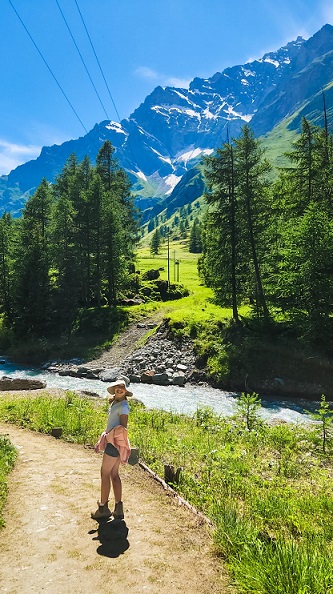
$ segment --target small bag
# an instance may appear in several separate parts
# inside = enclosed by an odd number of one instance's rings
[[[139,460],[139,448],[131,448],[131,453],[128,460],[128,464],[133,465],[137,464]]]

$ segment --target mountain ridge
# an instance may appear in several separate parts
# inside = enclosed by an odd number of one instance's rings
[[[195,77],[187,89],[157,86],[134,111],[130,116],[119,123],[105,120],[95,125],[87,135],[50,147],[43,147],[38,158],[21,165],[0,179],[0,211],[8,210],[17,215],[25,200],[35,189],[43,177],[53,182],[71,153],[75,152],[79,162],[87,154],[94,165],[97,152],[106,139],[112,142],[119,165],[125,169],[133,183],[133,192],[136,196],[136,203],[140,210],[147,210],[146,219],[159,201],[166,203],[174,200],[176,187],[182,179],[200,160],[203,155],[212,154],[228,137],[237,137],[245,123],[250,123],[257,137],[267,134],[284,118],[303,106],[333,81],[333,26],[326,24],[307,41],[300,37],[275,51],[266,53],[262,58],[243,64],[229,67],[207,79]]]

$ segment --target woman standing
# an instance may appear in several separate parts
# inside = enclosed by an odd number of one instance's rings
[[[97,520],[103,518],[109,518],[112,514],[115,519],[123,519],[124,515],[122,499],[122,483],[119,474],[119,468],[120,462],[126,463],[130,454],[130,446],[127,435],[127,427],[129,411],[129,405],[127,399],[133,395],[127,388],[129,381],[126,377],[122,377],[110,385],[107,390],[112,396],[109,401],[110,403],[107,426],[98,443],[95,447],[95,452],[104,449],[103,458],[101,468],[101,496],[96,512],[91,513],[91,518]],[[112,485],[115,503],[114,511],[112,513],[108,506],[111,484]]]

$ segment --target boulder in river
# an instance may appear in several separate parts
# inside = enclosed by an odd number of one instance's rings
[[[46,383],[40,381],[36,379],[28,378],[11,378],[4,375],[0,380],[0,391],[12,391],[29,390],[42,389],[46,387]]]

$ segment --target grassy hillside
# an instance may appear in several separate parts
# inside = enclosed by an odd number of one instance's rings
[[[277,176],[279,167],[280,168],[291,164],[285,155],[285,153],[290,151],[292,147],[292,143],[298,138],[298,130],[292,129],[289,126],[293,123],[293,118],[286,118],[268,134],[261,138],[262,146],[265,151],[265,155],[267,159],[271,164],[273,168],[272,174],[273,178]]]

